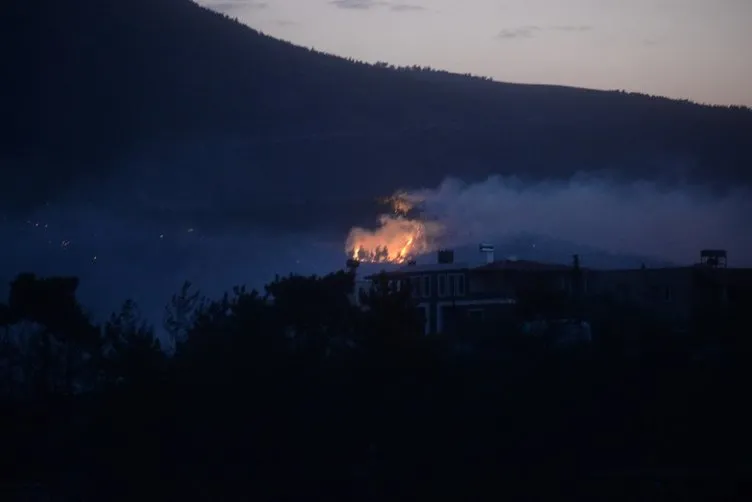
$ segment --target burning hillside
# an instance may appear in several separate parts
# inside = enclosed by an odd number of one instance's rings
[[[403,263],[420,254],[432,251],[434,240],[442,231],[442,227],[439,223],[423,221],[419,218],[413,218],[409,215],[415,208],[415,202],[407,194],[399,192],[384,201],[391,206],[391,214],[384,214],[379,217],[379,228],[372,230],[356,227],[350,230],[346,243],[346,253],[352,258],[362,262],[375,263]]]
[[[390,210],[385,210],[376,229],[352,228],[347,240],[346,251],[350,257],[364,262],[402,263],[440,248],[460,248],[479,242],[509,242],[523,235],[571,243],[605,251],[614,255],[653,256],[658,261],[688,262],[695,259],[696,250],[711,242],[718,243],[717,247],[741,256],[752,256],[752,242],[748,233],[740,230],[749,226],[743,215],[752,213],[752,197],[746,188],[740,188],[724,197],[715,198],[686,185],[668,189],[649,182],[626,184],[609,179],[583,175],[564,181],[525,183],[515,178],[493,176],[482,182],[468,183],[449,177],[436,188],[421,188],[396,194],[388,199]]]

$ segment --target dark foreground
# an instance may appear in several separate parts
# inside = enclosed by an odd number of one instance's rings
[[[442,339],[421,337],[407,296],[385,290],[371,294],[368,313],[353,309],[341,294],[349,281],[345,273],[322,279],[286,279],[268,286],[276,301],[243,291],[217,302],[204,302],[184,291],[173,299],[166,325],[180,341],[173,356],[164,355],[130,303],[102,327],[87,323],[72,299],[50,293],[59,287],[36,279],[16,286],[3,312],[3,395],[0,425],[2,500],[400,500],[404,499],[609,500],[743,500],[752,471],[748,387],[750,376],[748,343],[741,336],[632,336],[630,343],[613,329],[587,346],[553,349],[542,341],[513,335],[491,338],[464,333]],[[459,351],[458,339],[470,348]]]

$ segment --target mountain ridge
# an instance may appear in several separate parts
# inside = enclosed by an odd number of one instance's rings
[[[207,143],[215,158],[227,157],[228,170],[234,169],[242,186],[262,183],[249,197],[268,195],[285,198],[336,198],[357,188],[365,198],[386,194],[401,186],[434,186],[450,174],[474,181],[496,174],[512,174],[532,179],[567,178],[581,171],[604,171],[630,179],[680,178],[721,188],[752,184],[752,155],[746,138],[752,137],[752,112],[744,108],[712,106],[626,93],[543,85],[513,84],[420,69],[398,69],[352,61],[275,39],[188,0],[73,0],[63,3],[43,0],[34,3],[17,1],[5,4],[0,29],[3,46],[12,47],[7,64],[17,70],[0,85],[7,130],[0,140],[0,156],[6,166],[5,205],[44,201],[80,177],[106,177],[143,152],[167,150],[188,159],[159,167],[197,180],[195,190],[203,190],[208,166],[189,162],[197,144]],[[18,191],[33,182],[36,195],[19,197]],[[228,142],[252,143],[254,137],[261,143],[228,149]],[[338,132],[360,132],[360,136],[335,137]]]

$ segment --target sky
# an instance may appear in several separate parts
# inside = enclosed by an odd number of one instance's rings
[[[322,51],[371,62],[382,61],[400,65],[419,64],[461,73],[469,72],[508,82],[552,84],[601,89],[619,89],[693,100],[700,103],[752,105],[752,57],[748,56],[752,43],[752,0],[461,0],[198,0],[199,4],[220,11],[270,35]]]

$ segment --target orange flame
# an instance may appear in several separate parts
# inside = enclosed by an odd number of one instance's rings
[[[380,226],[374,231],[356,227],[350,230],[346,243],[346,251],[351,258],[362,262],[379,263],[404,263],[417,255],[431,251],[430,238],[440,233],[440,227],[437,223],[408,218],[407,214],[413,208],[413,204],[402,193],[398,193],[384,201],[391,203],[393,214],[379,216]]]

